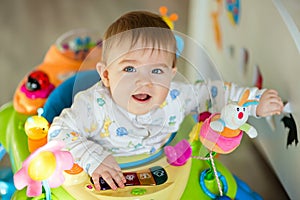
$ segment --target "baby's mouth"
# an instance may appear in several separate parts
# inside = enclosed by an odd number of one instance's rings
[[[139,102],[145,102],[151,99],[151,96],[147,94],[141,93],[143,94],[138,94],[132,95],[133,99],[134,99]]]

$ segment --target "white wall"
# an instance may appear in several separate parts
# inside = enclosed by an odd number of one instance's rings
[[[263,75],[263,87],[269,88],[273,88],[279,91],[281,97],[291,103],[293,111],[293,115],[298,125],[300,124],[300,90],[296,87],[299,87],[300,61],[299,53],[288,29],[282,18],[274,5],[272,0],[246,0],[240,1],[241,6],[240,11],[240,20],[237,26],[232,25],[227,15],[224,0],[222,10],[219,20],[221,27],[221,33],[223,45],[221,49],[217,48],[215,41],[211,18],[211,12],[215,10],[217,6],[216,1],[194,0],[190,3],[191,13],[191,22],[189,28],[189,34],[205,46],[212,57],[223,77],[227,81],[232,81],[244,85],[253,85],[253,78],[254,66],[258,64]],[[298,188],[300,184],[300,176],[297,174],[300,167],[300,147],[293,145],[286,148],[287,135],[287,131],[280,120],[283,116],[275,116],[275,125],[276,129],[273,131],[265,119],[251,119],[251,123],[258,129],[259,135],[255,141],[270,162],[275,171],[292,200],[293,199],[299,199],[300,191]],[[241,74],[239,68],[241,47],[248,49],[249,55],[248,70],[246,75]],[[230,46],[235,50],[231,57],[228,50]],[[299,6],[300,2],[295,0],[295,5]],[[300,20],[298,15],[298,24]]]

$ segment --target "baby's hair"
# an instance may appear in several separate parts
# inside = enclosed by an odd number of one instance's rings
[[[154,49],[166,51],[170,53],[174,54],[174,59],[173,66],[175,66],[176,58],[176,41],[174,35],[172,31],[165,21],[159,15],[146,11],[134,11],[125,14],[118,19],[110,25],[104,35],[102,61],[106,62],[110,49],[117,48],[119,44],[125,41],[129,41],[130,45],[129,50],[135,48],[138,41],[142,41],[142,49]]]

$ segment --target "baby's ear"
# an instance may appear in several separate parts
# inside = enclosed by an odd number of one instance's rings
[[[100,76],[103,83],[106,87],[109,87],[109,82],[108,73],[105,63],[101,62],[98,62],[96,66],[97,71],[99,75]]]
[[[172,69],[172,78],[174,78],[177,72],[177,67],[175,65]]]

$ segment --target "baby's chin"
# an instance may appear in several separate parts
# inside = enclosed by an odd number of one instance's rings
[[[128,107],[125,109],[130,113],[136,115],[143,115],[147,114],[156,110],[161,106],[157,104],[158,105],[152,105],[152,106],[148,108],[148,106],[144,106],[143,108],[139,109],[136,107],[132,108]]]
[[[137,115],[144,115],[152,111],[154,109],[133,109],[127,108],[127,111],[132,114]]]

